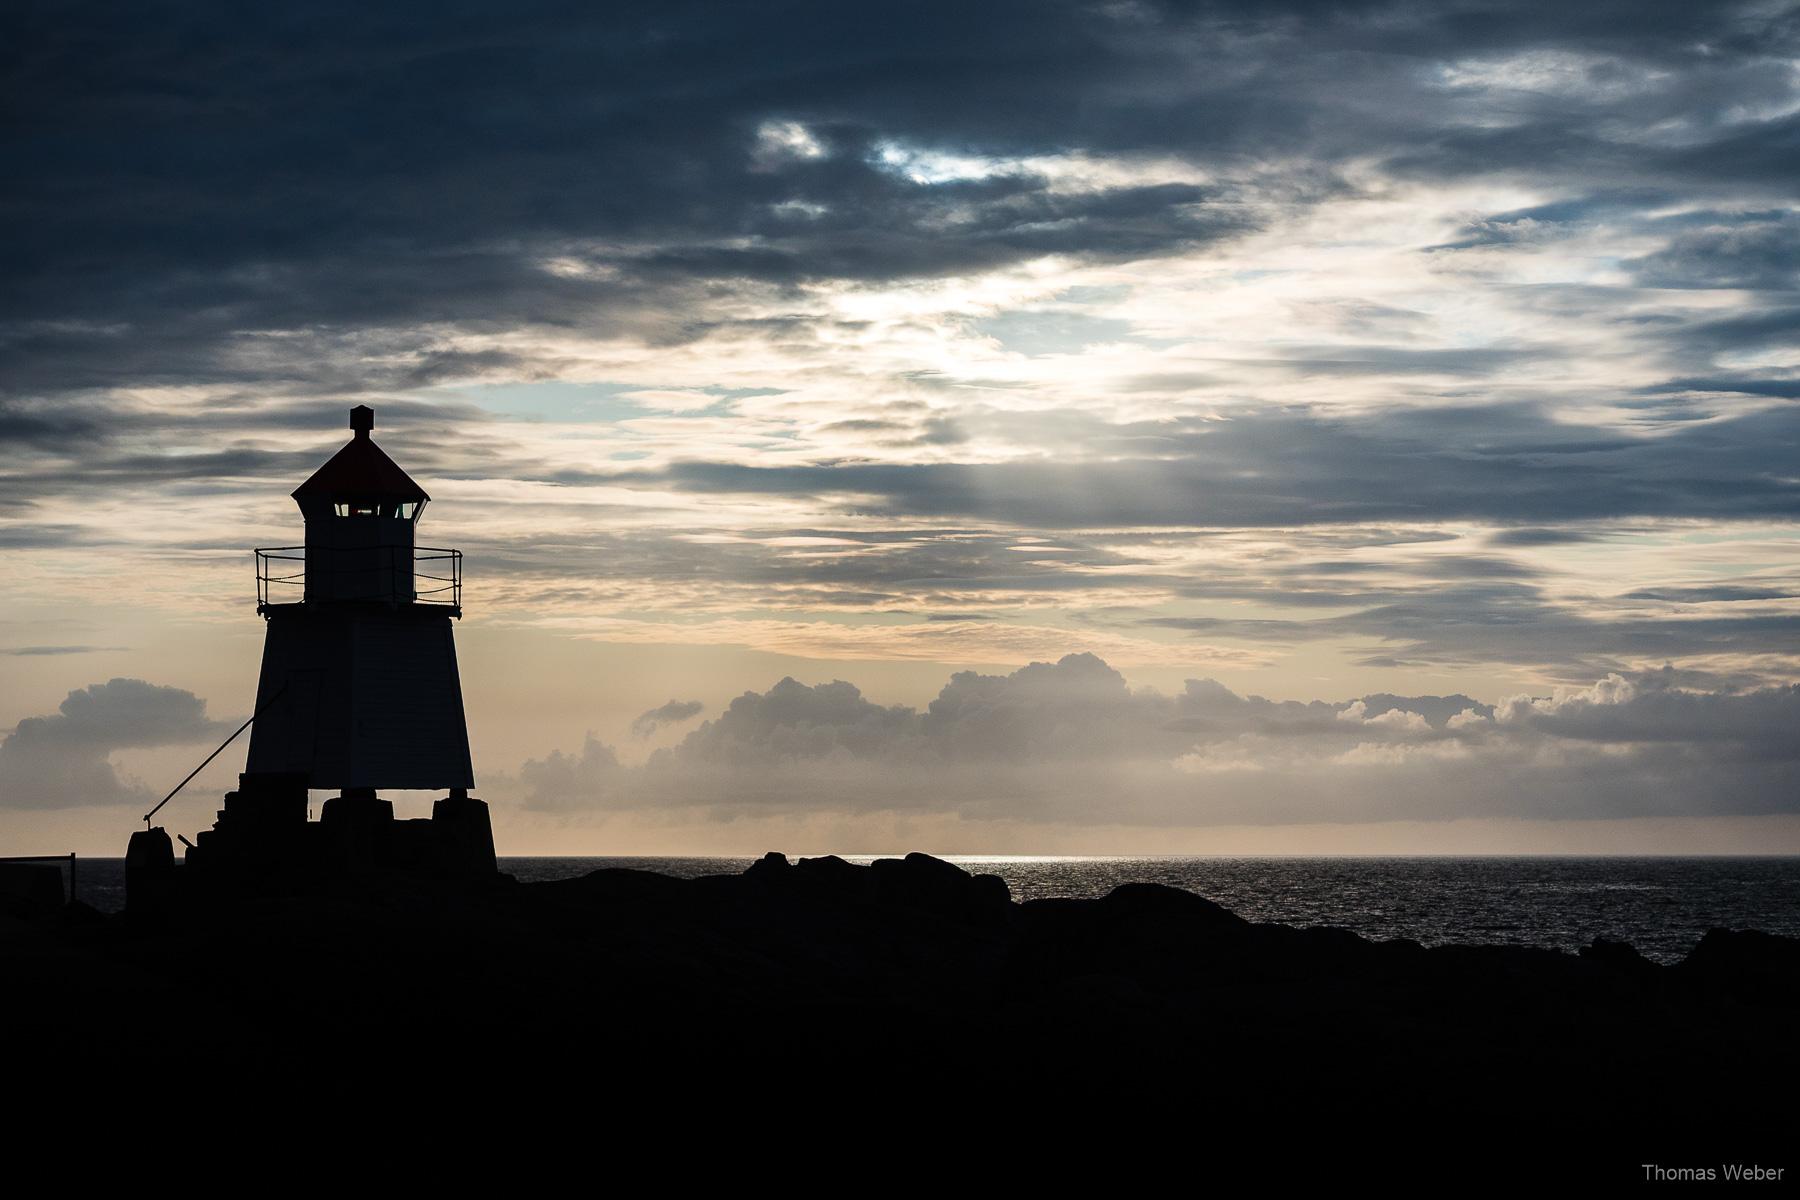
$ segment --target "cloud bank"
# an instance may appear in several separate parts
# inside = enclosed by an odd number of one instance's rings
[[[808,686],[789,679],[736,698],[722,714],[633,769],[591,736],[580,754],[528,761],[518,779],[526,806],[565,813],[694,808],[720,819],[767,813],[933,812],[980,820],[1177,827],[1479,818],[1574,819],[1745,815],[1800,812],[1800,753],[1791,734],[1800,713],[1800,687],[1697,691],[1670,671],[1607,677],[1588,687],[1482,703],[1469,697],[1372,695],[1341,701],[1270,701],[1196,678],[1175,696],[1129,687],[1123,676],[1092,654],[1076,654],[1002,675],[957,672],[925,710],[875,704],[847,681]]]
[[[8,671],[80,663],[73,651],[146,640],[101,610],[130,595],[148,622],[243,619],[246,547],[298,540],[288,492],[342,442],[348,405],[373,403],[381,442],[435,495],[424,536],[465,550],[471,619],[598,641],[821,659],[1019,666],[1085,646],[1112,664],[1229,681],[1159,700],[1104,684],[952,682],[939,716],[780,687],[696,730],[649,766],[623,766],[601,740],[537,759],[537,803],[779,805],[831,794],[896,805],[901,783],[936,772],[956,804],[1167,822],[1334,812],[1757,810],[1788,770],[1755,730],[1800,676],[1800,155],[1800,5],[1779,0],[1444,0],[935,4],[373,6],[329,1],[293,6],[12,4],[4,18],[8,221],[0,237],[0,604],[10,616]],[[1631,700],[1509,713],[1507,694],[1581,693],[1613,675],[1638,689]],[[618,677],[617,711],[674,737],[665,684]],[[1340,696],[1304,718],[1256,693]],[[1461,690],[1487,699],[1446,714],[1418,694]]]
[[[18,8],[2,51],[17,122],[0,322],[0,543],[33,565],[8,586],[49,605],[75,580],[106,586],[221,563],[243,544],[293,539],[281,493],[327,454],[348,402],[375,400],[407,466],[436,485],[497,610],[588,637],[743,644],[787,652],[1023,662],[1069,644],[1071,609],[1115,661],[1265,666],[1308,646],[1397,670],[1502,664],[1566,684],[1671,663],[1728,677],[1800,678],[1800,580],[1792,566],[1800,448],[1800,216],[1792,203],[1800,15],[1785,3],[1455,3],[1254,4],[792,5],[759,13],[712,5],[435,7],[426,21],[334,2],[286,15],[208,5],[120,10],[96,22],[55,4]],[[71,577],[57,555],[105,547]]]

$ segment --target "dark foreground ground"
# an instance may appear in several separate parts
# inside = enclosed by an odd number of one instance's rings
[[[773,854],[741,875],[685,880],[619,869],[554,883],[461,886],[422,880],[337,885],[310,896],[185,900],[154,919],[70,911],[51,921],[0,917],[8,1091],[32,1108],[80,1101],[91,1118],[121,1114],[214,1139],[379,1121],[382,1130],[430,1130],[454,1162],[484,1144],[525,1155],[544,1142],[690,1170],[772,1155],[787,1163],[860,1161],[885,1176],[896,1164],[944,1156],[1023,1185],[1028,1175],[1159,1163],[1183,1193],[1216,1176],[1322,1177],[1366,1186],[1577,1177],[1643,1187],[1643,1164],[1783,1167],[1782,1190],[1798,1183],[1795,1128],[1800,1052],[1800,941],[1715,929],[1680,964],[1664,967],[1604,941],[1576,956],[1533,949],[1370,942],[1346,931],[1248,923],[1199,896],[1154,885],[1128,885],[1102,899],[1011,902],[1003,882],[921,855],[859,867],[831,858],[789,862]],[[1147,1190],[1149,1178],[1119,1177],[1113,1190]]]

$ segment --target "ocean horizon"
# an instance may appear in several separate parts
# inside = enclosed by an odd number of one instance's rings
[[[1751,929],[1800,938],[1800,856],[1558,856],[1149,856],[949,855],[939,856],[973,873],[992,873],[1005,881],[1015,900],[1099,897],[1128,882],[1158,883],[1200,894],[1252,921],[1345,928],[1373,940],[1407,938],[1427,945],[1460,944],[1528,945],[1574,953],[1598,938],[1628,942],[1653,961],[1679,962],[1710,928]],[[602,869],[644,870],[681,878],[742,872],[757,856],[507,856],[499,859],[500,870],[527,884],[575,877]],[[80,858],[79,897],[100,911],[119,911],[124,903],[124,859]],[[849,862],[864,863],[895,854],[839,854]]]

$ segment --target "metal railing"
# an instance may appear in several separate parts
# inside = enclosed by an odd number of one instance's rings
[[[290,603],[300,601],[304,595],[306,572],[305,546],[259,548],[254,551],[256,558],[257,594],[259,611],[273,603]],[[275,571],[290,571],[284,575]]]
[[[335,564],[330,567],[308,562],[304,545],[255,549],[258,611],[274,605],[297,603],[307,600],[309,570],[315,584],[313,600],[433,604],[452,608],[460,616],[462,552],[450,548],[413,547],[410,571],[402,569],[394,557],[405,553],[404,547],[382,546],[335,549],[330,552]]]
[[[460,550],[443,548],[414,547],[414,591],[417,602],[447,604],[461,612],[461,571],[462,555]],[[419,586],[423,582],[434,582],[442,586],[431,588]],[[433,570],[445,573],[432,574]],[[432,564],[422,568],[420,564]]]

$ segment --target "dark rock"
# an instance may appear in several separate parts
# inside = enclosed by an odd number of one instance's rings
[[[1010,892],[996,893],[991,884],[979,884],[972,875],[952,863],[916,852],[901,859],[879,859],[870,864],[871,896],[874,902],[933,914],[948,919],[980,925],[1003,917],[1004,910],[995,905],[1010,903]]]
[[[1247,1153],[1244,1130],[1289,1130],[1297,1138],[1366,1121],[1363,1142],[1452,1145],[1505,1136],[1509,1161],[1574,1146],[1628,1176],[1645,1154],[1644,1136],[1679,1114],[1683,1133],[1726,1134],[1748,1153],[1787,1116],[1753,1085],[1800,1072],[1792,1026],[1800,1013],[1800,941],[1715,930],[1679,968],[1656,968],[1623,944],[1598,942],[1580,957],[1525,947],[1374,943],[1346,930],[1249,923],[1207,899],[1169,887],[1130,884],[1102,898],[1011,901],[1003,882],[921,854],[860,867],[840,859],[767,856],[741,874],[685,879],[610,869],[555,883],[470,886],[432,877],[340,879],[331,889],[299,895],[187,896],[162,922],[40,923],[0,945],[0,972],[35,981],[11,1054],[22,1061],[41,1047],[63,1073],[165,1070],[165,1039],[138,1036],[148,1026],[180,1041],[183,1072],[210,1079],[250,1063],[261,1077],[340,1088],[345,1064],[378,1064],[384,1080],[448,1074],[491,1095],[566,1094],[568,1080],[594,1079],[639,1107],[662,1080],[673,1107],[705,1100],[726,1116],[831,1112],[911,1130],[963,1097],[975,1135],[990,1143],[1008,1113],[1039,1130],[1045,1111],[1064,1112],[1073,1139],[1116,1117],[1137,1132],[1166,1117],[1172,1145],[1202,1128],[1215,1156]],[[747,1084],[739,1064],[765,1064]]]
[[[565,900],[571,899],[589,902],[653,900],[675,902],[689,891],[689,882],[658,873],[630,868],[602,868],[577,878],[528,886],[543,890]]]
[[[979,907],[1004,912],[1011,907],[1010,887],[1001,876],[987,873],[973,875],[971,883],[971,890]]]
[[[1590,945],[1580,950],[1580,957],[1584,960],[1617,972],[1637,978],[1652,978],[1660,974],[1663,968],[1645,957],[1631,944],[1600,937],[1596,937]]]
[[[744,873],[747,877],[761,881],[774,881],[784,877],[792,870],[792,866],[785,855],[777,852],[769,852],[747,868]]]
[[[1758,932],[1715,928],[1710,930],[1674,971],[1687,984],[1722,991],[1750,1003],[1790,1006],[1800,1005],[1800,940]]]
[[[794,865],[794,880],[816,894],[860,899],[866,890],[867,868],[860,868],[835,855],[811,858],[802,858]]]
[[[1153,883],[1132,883],[1118,886],[1101,901],[1102,909],[1115,921],[1169,921],[1206,929],[1239,928],[1247,924],[1242,918],[1217,904],[1189,891]]]

